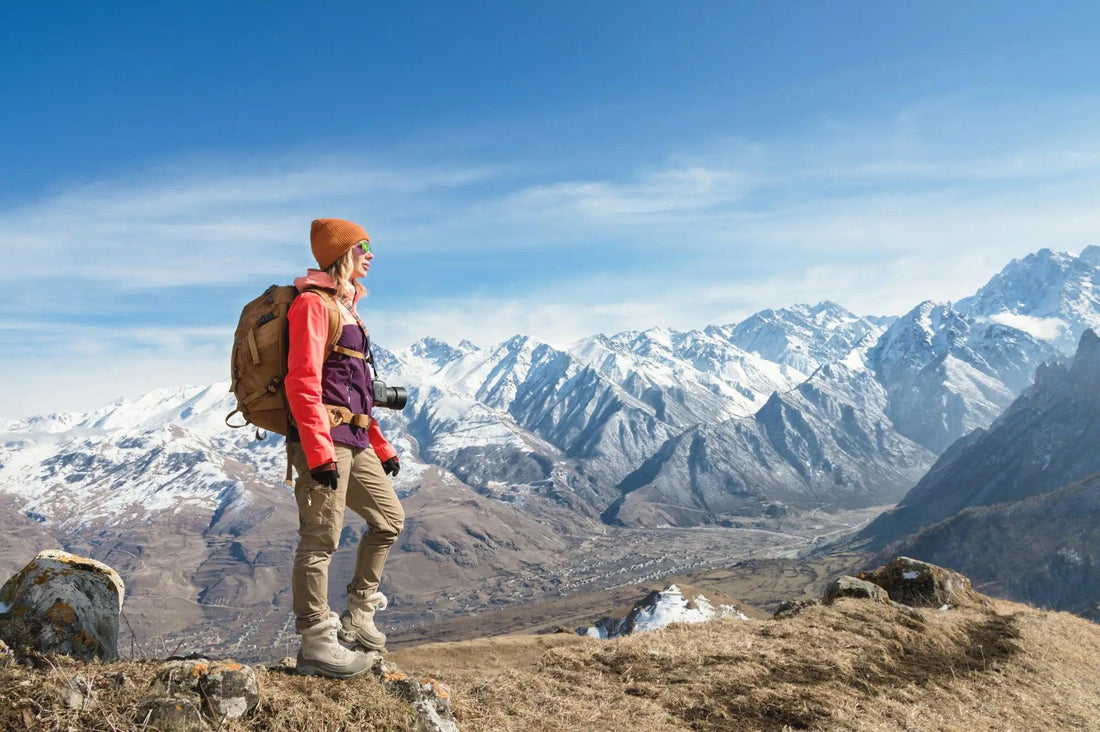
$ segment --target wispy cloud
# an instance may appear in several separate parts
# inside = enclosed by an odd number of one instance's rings
[[[410,198],[423,199],[435,191],[462,187],[494,175],[490,167],[412,167],[404,169],[380,168],[359,155],[342,155],[301,163],[291,160],[265,170],[225,170],[205,162],[190,170],[177,165],[167,170],[137,171],[132,178],[85,185],[0,213],[0,248],[5,260],[0,282],[23,281],[53,277],[45,263],[56,260],[74,263],[66,278],[111,282],[126,288],[153,288],[238,281],[247,276],[284,273],[300,255],[308,236],[308,222],[322,211],[367,220],[379,213],[404,207]]]

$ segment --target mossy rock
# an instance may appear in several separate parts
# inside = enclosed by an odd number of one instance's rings
[[[60,551],[42,551],[25,567],[0,587],[0,600],[7,608],[3,619],[6,633],[20,635],[9,639],[45,654],[61,654],[84,660],[96,658],[116,659],[119,618],[125,591],[121,577],[110,567],[97,561]],[[22,652],[23,648],[16,646],[15,651]]]
[[[883,566],[871,571],[860,573],[859,577],[884,589],[891,600],[912,607],[932,607],[936,608],[966,606],[983,606],[989,604],[989,599],[974,590],[969,579],[960,573],[922,561],[900,556]]]

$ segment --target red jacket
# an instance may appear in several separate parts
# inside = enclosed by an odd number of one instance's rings
[[[289,344],[288,353],[288,371],[285,383],[287,398],[310,470],[335,462],[334,444],[327,414],[323,406],[323,376],[328,355],[329,319],[327,307],[321,297],[315,294],[304,293],[295,299],[288,313]],[[396,450],[385,440],[377,423],[372,420],[367,432],[368,441],[382,463],[397,455]],[[310,269],[305,277],[297,278],[294,283],[300,292],[311,286],[335,291],[334,285],[328,274],[320,270]],[[369,369],[364,371],[366,384],[355,384],[356,389],[369,395],[366,401],[366,409],[369,414],[372,399]],[[353,309],[364,290],[357,285],[353,297]],[[345,324],[354,324],[355,320],[345,313]],[[328,377],[333,378],[331,368]]]

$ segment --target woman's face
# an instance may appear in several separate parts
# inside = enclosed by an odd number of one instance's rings
[[[370,267],[370,261],[374,258],[369,243],[358,243],[351,249],[352,255],[352,271],[350,277],[352,279],[358,279],[364,277],[367,273]]]

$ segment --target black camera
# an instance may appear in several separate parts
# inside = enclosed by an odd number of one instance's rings
[[[406,405],[408,397],[407,390],[403,387],[392,387],[388,386],[382,381],[378,379],[374,379],[372,384],[374,399],[374,406],[397,410],[402,410]]]

